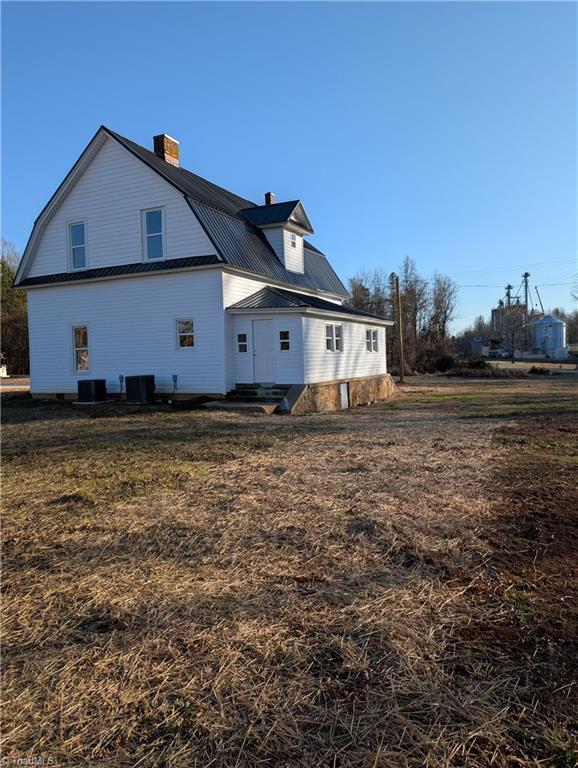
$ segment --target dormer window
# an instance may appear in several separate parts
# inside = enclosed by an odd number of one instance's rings
[[[292,233],[291,232],[290,241],[292,249],[297,247],[297,238],[296,234]]]
[[[70,265],[72,270],[86,269],[86,232],[85,221],[69,223],[69,255]]]
[[[163,259],[165,250],[164,243],[164,213],[163,209],[150,209],[142,211],[143,250],[145,260],[150,261]]]

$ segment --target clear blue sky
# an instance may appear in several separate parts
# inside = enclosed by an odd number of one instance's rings
[[[394,270],[408,253],[427,277],[437,270],[448,273],[461,285],[497,286],[461,289],[458,328],[491,308],[508,280],[517,285],[525,264],[549,305],[571,306],[569,290],[577,254],[576,133],[576,5],[569,3],[3,3],[2,234],[23,249],[34,219],[101,122],[148,147],[154,133],[165,132],[181,140],[182,165],[257,202],[268,189],[276,192],[279,200],[302,198],[316,231],[313,242],[325,252],[344,280],[363,266]]]

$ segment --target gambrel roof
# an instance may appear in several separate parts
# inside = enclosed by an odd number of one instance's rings
[[[299,200],[267,206],[260,206],[182,168],[169,164],[158,155],[102,125],[36,220],[14,284],[24,287],[82,280],[100,279],[105,271],[107,277],[144,271],[158,271],[134,263],[83,271],[69,278],[68,273],[25,277],[27,264],[51,212],[66,195],[78,176],[85,170],[95,153],[107,137],[113,139],[181,193],[215,248],[218,262],[282,282],[312,290],[347,296],[345,287],[321,251],[304,240],[304,274],[292,272],[286,269],[261,230],[261,226],[290,223],[308,232],[313,231],[302,204]],[[176,260],[166,259],[162,270],[186,268],[184,264],[176,264]],[[207,264],[214,263],[215,257],[199,257]]]
[[[22,287],[61,282],[100,279],[103,269],[87,270],[68,279],[64,274],[25,278],[25,271],[28,258],[53,205],[57,205],[74,181],[73,175],[81,173],[88,164],[97,146],[107,137],[112,138],[181,193],[212,243],[218,255],[217,260],[224,264],[295,286],[347,297],[347,290],[323,254],[308,242],[304,240],[304,274],[288,271],[259,227],[275,224],[291,223],[309,232],[313,231],[301,202],[294,201],[266,206],[259,206],[183,168],[172,165],[154,153],[102,125],[99,130],[37,219],[14,284]],[[105,268],[108,276],[132,273],[139,270],[137,265],[127,265]],[[171,259],[167,259],[163,271],[172,267]]]

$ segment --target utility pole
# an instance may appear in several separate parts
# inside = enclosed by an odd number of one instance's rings
[[[395,283],[397,316],[398,332],[399,355],[400,373],[399,382],[404,384],[404,374],[405,364],[404,359],[403,336],[402,319],[401,302],[399,278],[397,274],[392,274]]]
[[[528,312],[529,293],[529,291],[528,278],[530,277],[530,273],[526,272],[522,275],[523,279],[524,287],[524,291],[526,310],[526,316]]]
[[[522,275],[524,287],[524,297],[525,295],[524,304],[525,302],[524,311],[524,344],[526,351],[529,346],[528,310],[529,311],[528,303],[529,301],[529,293],[528,278],[530,277],[530,273],[526,272]]]

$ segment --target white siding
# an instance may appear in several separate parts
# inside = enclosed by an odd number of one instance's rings
[[[299,273],[304,273],[304,262],[303,239],[302,235],[296,234],[296,248],[291,247],[291,230],[280,227],[278,228],[271,228],[263,230],[264,233],[279,259],[283,263],[287,270]]]
[[[296,242],[296,246],[294,249],[291,244],[291,232],[288,230],[284,230],[284,250],[285,266],[287,270],[303,274],[304,270],[303,238],[301,235],[295,234]]]
[[[30,332],[31,388],[36,393],[76,392],[78,378],[105,378],[110,392],[118,392],[118,375],[155,374],[158,391],[172,392],[172,374],[178,374],[178,392],[225,393],[225,353],[221,274],[218,270],[172,273],[30,290],[28,296]],[[79,375],[73,368],[72,334],[71,326],[85,323],[89,328],[90,372]],[[178,348],[176,340],[176,318],[190,318],[194,320],[195,348]]]
[[[341,321],[309,317],[303,317],[304,374],[304,383],[312,383],[357,377],[368,376],[386,373],[386,349],[385,328],[359,322],[342,321],[343,331],[343,352],[327,352],[325,342],[325,327],[327,323],[337,323]],[[377,328],[379,352],[375,353],[366,351],[366,328]]]
[[[222,306],[227,307],[260,290],[265,286],[264,282],[229,273],[223,271],[222,278],[222,287],[223,293]],[[226,382],[227,390],[233,389],[238,382],[249,383],[252,379],[239,379],[237,374],[236,333],[234,329],[234,316],[225,311],[225,319],[224,328],[226,356]],[[252,353],[250,349],[247,355],[251,357],[252,365]]]
[[[67,223],[76,219],[86,220],[87,230],[87,269],[143,261],[140,210],[157,206],[165,208],[166,240],[166,258],[177,258],[214,254],[214,248],[181,194],[145,165],[112,139],[108,139],[47,224],[27,276],[50,274],[68,271],[67,234]]]
[[[253,320],[262,320],[269,319],[273,321],[273,328],[276,372],[275,377],[275,384],[299,384],[304,382],[303,375],[303,354],[301,317],[294,315],[271,315],[259,314],[257,315],[233,315],[233,330],[234,350],[233,354],[235,378],[235,383],[250,383],[254,382],[253,367]],[[290,331],[290,351],[280,351],[279,331]],[[246,353],[238,352],[237,343],[237,333],[243,333],[247,335],[248,348]]]
[[[275,228],[264,229],[263,232],[279,259],[284,263],[284,246],[283,227]]]
[[[267,286],[266,279],[254,279],[233,273],[223,272],[223,306],[228,307]]]

